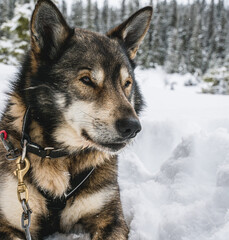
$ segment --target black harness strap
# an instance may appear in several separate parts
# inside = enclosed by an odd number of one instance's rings
[[[67,200],[76,194],[80,189],[80,188],[93,172],[96,168],[92,167],[71,178],[70,182],[71,188],[65,193],[60,197],[55,198],[52,194],[38,186],[37,188],[39,192],[43,195],[47,202],[47,208],[49,211],[51,216],[58,218],[59,216],[60,211],[64,209],[66,205]],[[48,147],[44,148],[37,144],[32,142],[30,137],[29,134],[29,127],[31,123],[30,108],[31,107],[28,107],[24,116],[23,123],[21,144],[23,147],[25,139],[27,142],[26,147],[26,151],[34,154],[42,158],[59,158],[64,156],[69,155],[66,151],[64,151],[61,149],[55,149],[51,147]]]
[[[53,220],[57,224],[59,223],[60,213],[65,207],[68,199],[75,195],[79,192],[82,186],[95,170],[95,166],[87,169],[71,178],[70,183],[71,188],[65,193],[60,197],[55,197],[49,192],[42,189],[41,187],[37,186],[38,190],[46,200],[47,204],[47,208],[49,212],[49,216],[48,218]],[[37,144],[31,141],[29,133],[29,127],[31,123],[30,107],[28,107],[24,116],[22,130],[21,146],[23,148],[26,140],[26,151],[34,154],[42,158],[59,158],[70,154],[62,149],[56,149],[49,147],[44,148]],[[6,131],[0,131],[0,139],[3,143],[3,144],[7,151],[10,156],[14,156],[17,149],[14,149],[12,144],[8,141],[6,141],[7,135]],[[8,160],[12,158],[7,157]],[[11,152],[13,149],[13,155]],[[20,154],[18,150],[19,156]]]
[[[84,183],[90,176],[94,171],[95,169],[95,167],[94,167],[87,169],[82,172],[74,177],[75,178],[71,179],[71,186],[74,186],[74,188],[69,190],[70,191],[66,191],[68,192],[64,194],[66,199],[67,200],[73,196],[75,195],[76,191],[80,189],[80,188]]]
[[[54,229],[54,231],[59,231],[60,225],[60,221],[61,211],[66,207],[67,201],[68,200],[75,195],[80,192],[81,188],[83,184],[89,177],[93,172],[95,168],[91,168],[93,169],[87,169],[70,180],[72,188],[67,191],[68,192],[64,194],[60,197],[54,198],[49,192],[45,191],[39,187],[38,186],[38,190],[41,194],[46,200],[46,206],[48,210],[48,214],[45,221],[46,222],[45,226],[49,225],[48,226]]]
[[[65,208],[67,200],[69,199],[77,193],[75,192],[79,192],[80,188],[87,179],[88,179],[95,169],[96,168],[91,168],[84,170],[84,171],[77,175],[72,178],[70,182],[71,186],[71,189],[70,189],[60,197],[54,198],[49,192],[45,191],[38,186],[37,188],[38,190],[43,196],[47,201],[47,207],[50,212],[57,214],[62,210]]]
[[[62,149],[55,149],[52,147],[48,147],[44,148],[37,144],[32,142],[30,137],[29,134],[29,127],[31,123],[30,108],[31,107],[28,107],[24,116],[23,122],[22,133],[21,144],[23,148],[24,142],[26,139],[27,143],[27,152],[33,153],[34,154],[42,158],[47,158],[45,157],[52,158],[59,158],[68,155],[68,153]]]
[[[60,197],[54,197],[50,192],[46,191],[45,191],[38,186],[37,188],[40,193],[46,200],[46,205],[48,212],[48,213],[45,218],[43,223],[44,225],[45,233],[46,235],[50,235],[53,231],[55,232],[60,231],[60,219],[62,210],[66,207],[67,201],[72,197],[76,196],[81,190],[83,185],[93,172],[95,168],[91,168],[93,169],[87,169],[79,174],[70,179],[71,188],[64,194]]]

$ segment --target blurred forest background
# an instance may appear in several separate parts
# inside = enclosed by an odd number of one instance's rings
[[[148,5],[154,5],[154,13],[152,22],[148,33],[138,53],[136,62],[143,68],[155,68],[160,65],[165,69],[167,73],[178,73],[183,74],[190,73],[195,76],[196,82],[204,81],[210,86],[202,91],[213,93],[218,93],[229,94],[229,7],[225,4],[224,0],[211,0],[209,3],[204,0],[195,0],[191,3],[181,4],[174,0],[169,1],[167,0],[157,1],[149,0]],[[22,58],[24,51],[29,47],[29,22],[34,4],[34,0],[0,0],[0,62],[7,64],[17,64]],[[71,12],[67,11],[67,5],[66,0],[53,0],[59,7],[71,26],[76,26],[104,33],[125,19],[140,8],[146,6],[139,0],[123,0],[119,6],[110,5],[108,0],[104,0],[103,7],[98,7],[97,1],[86,0],[72,0]],[[196,83],[190,80],[190,86]]]

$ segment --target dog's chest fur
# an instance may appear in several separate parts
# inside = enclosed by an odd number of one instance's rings
[[[51,159],[47,158],[43,159],[33,154],[27,154],[31,164],[30,170],[26,177],[26,182],[29,192],[29,203],[32,210],[32,218],[31,231],[37,234],[37,236],[50,234],[56,231],[68,232],[73,229],[78,221],[88,215],[93,216],[102,210],[118,193],[117,180],[117,161],[116,157],[112,157],[108,154],[97,151],[86,150],[78,153],[70,157],[64,157],[57,159]],[[20,230],[22,208],[17,198],[17,180],[13,173],[16,168],[15,162],[6,162],[4,155],[5,149],[0,145],[1,158],[0,160],[1,170],[1,176],[0,213],[4,215],[9,223],[16,228]],[[76,194],[68,200],[65,208],[61,211],[57,221],[54,221],[54,224],[50,224],[50,218],[58,216],[52,216],[47,207],[47,201],[38,190],[38,187],[53,196],[53,199],[60,197],[71,187],[70,182],[71,178],[89,167],[93,167],[97,168]],[[22,106],[19,98],[15,96],[11,98],[8,110],[8,114],[3,117],[0,126],[9,127],[9,117],[15,120],[11,123],[11,129],[16,132],[20,132],[25,108]],[[30,133],[34,140],[35,138],[39,144],[43,144],[42,137],[42,129],[37,123],[33,122]],[[18,136],[14,138],[13,134],[9,136],[11,141],[16,147],[20,148],[20,144],[18,140]],[[42,233],[39,232],[42,227]]]
[[[117,159],[115,155],[131,141],[141,129],[140,122],[138,116],[143,106],[143,100],[137,83],[134,76],[134,59],[138,49],[149,28],[152,15],[152,7],[146,7],[136,12],[125,21],[104,35],[81,29],[69,27],[63,16],[51,0],[38,0],[32,15],[30,26],[31,38],[31,45],[23,63],[17,79],[12,85],[8,103],[4,112],[1,117],[0,128],[6,130],[13,145],[21,150],[22,126],[24,114],[28,108],[31,113],[27,131],[31,138],[31,142],[38,144],[43,148],[52,147],[56,150],[64,149],[68,156],[55,159],[41,158],[27,152],[31,167],[24,180],[28,188],[29,194],[29,204],[33,211],[32,215],[31,234],[33,240],[40,240],[54,232],[77,232],[76,228],[81,224],[93,240],[128,240],[128,229],[123,215],[117,178]],[[17,197],[17,179],[13,173],[16,168],[16,163],[5,159],[5,150],[0,144],[0,240],[19,239],[26,239],[21,224],[22,209]],[[68,199],[65,207],[57,210],[53,209],[50,203],[72,189],[75,177],[94,168],[96,168],[89,177],[72,197]],[[42,193],[47,191],[48,195]]]
[[[117,190],[116,186],[111,187],[109,183],[111,179],[107,180],[101,175],[109,165],[105,164],[97,168],[96,172],[76,196],[74,196],[67,201],[67,205],[61,213],[60,218],[60,230],[57,224],[51,232],[49,228],[48,235],[54,231],[60,231],[67,232],[74,228],[74,224],[78,222],[78,220],[82,218],[86,215],[93,215],[100,211],[115,195]],[[39,192],[34,184],[39,184],[39,186],[54,192],[58,195],[66,191],[69,185],[69,175],[60,169],[56,170],[46,168],[44,171],[40,168],[40,175],[37,179],[33,173],[33,183],[26,182],[29,192],[29,204],[33,211],[32,216],[31,232],[39,232],[39,227],[41,222],[46,222],[45,220],[49,221],[49,212],[46,206],[46,200]],[[11,174],[7,174],[5,177],[5,183],[1,188],[1,192],[0,203],[2,212],[10,223],[17,228],[20,229],[21,207],[16,195],[17,189],[17,179]],[[47,225],[50,229],[50,223]],[[111,175],[108,172],[107,175]]]

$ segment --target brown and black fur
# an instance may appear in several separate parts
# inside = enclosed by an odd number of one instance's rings
[[[123,216],[117,179],[117,152],[127,144],[141,130],[138,116],[143,104],[141,95],[134,77],[134,59],[138,48],[148,29],[152,14],[152,8],[148,7],[141,9],[122,24],[103,35],[81,29],[73,29],[69,27],[55,5],[49,0],[40,0],[37,4],[31,20],[31,48],[24,60],[17,81],[13,83],[7,106],[1,117],[0,129],[5,129],[8,133],[10,140],[19,150],[23,117],[29,105],[32,119],[29,130],[32,141],[44,147],[50,146],[65,149],[69,154],[58,159],[42,159],[30,153],[26,154],[32,166],[26,176],[26,184],[29,190],[29,204],[33,211],[32,216],[31,233],[33,239],[41,239],[55,232],[69,233],[77,231],[81,225],[93,240],[128,240],[128,229]],[[13,173],[16,167],[15,162],[5,160],[5,149],[0,144],[0,240],[7,240],[26,239],[20,226],[21,208],[16,195],[17,180]],[[61,197],[70,187],[71,179],[89,167],[97,167],[92,175],[80,188],[76,195],[69,199],[65,208],[58,214],[48,211],[46,200],[38,190],[38,187],[55,198]],[[135,131],[130,135],[120,136],[123,119],[131,120],[135,125]],[[124,129],[124,133],[130,130],[127,125]]]

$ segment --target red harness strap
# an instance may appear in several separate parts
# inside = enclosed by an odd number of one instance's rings
[[[6,159],[9,160],[16,160],[20,155],[20,153],[17,148],[14,148],[13,144],[9,141],[7,140],[8,136],[7,132],[5,130],[1,130],[0,133],[0,140],[1,140],[3,145],[7,152],[6,155]]]
[[[7,132],[5,130],[1,130],[0,133],[0,135],[4,134],[4,137],[3,137],[5,141],[7,138]]]

